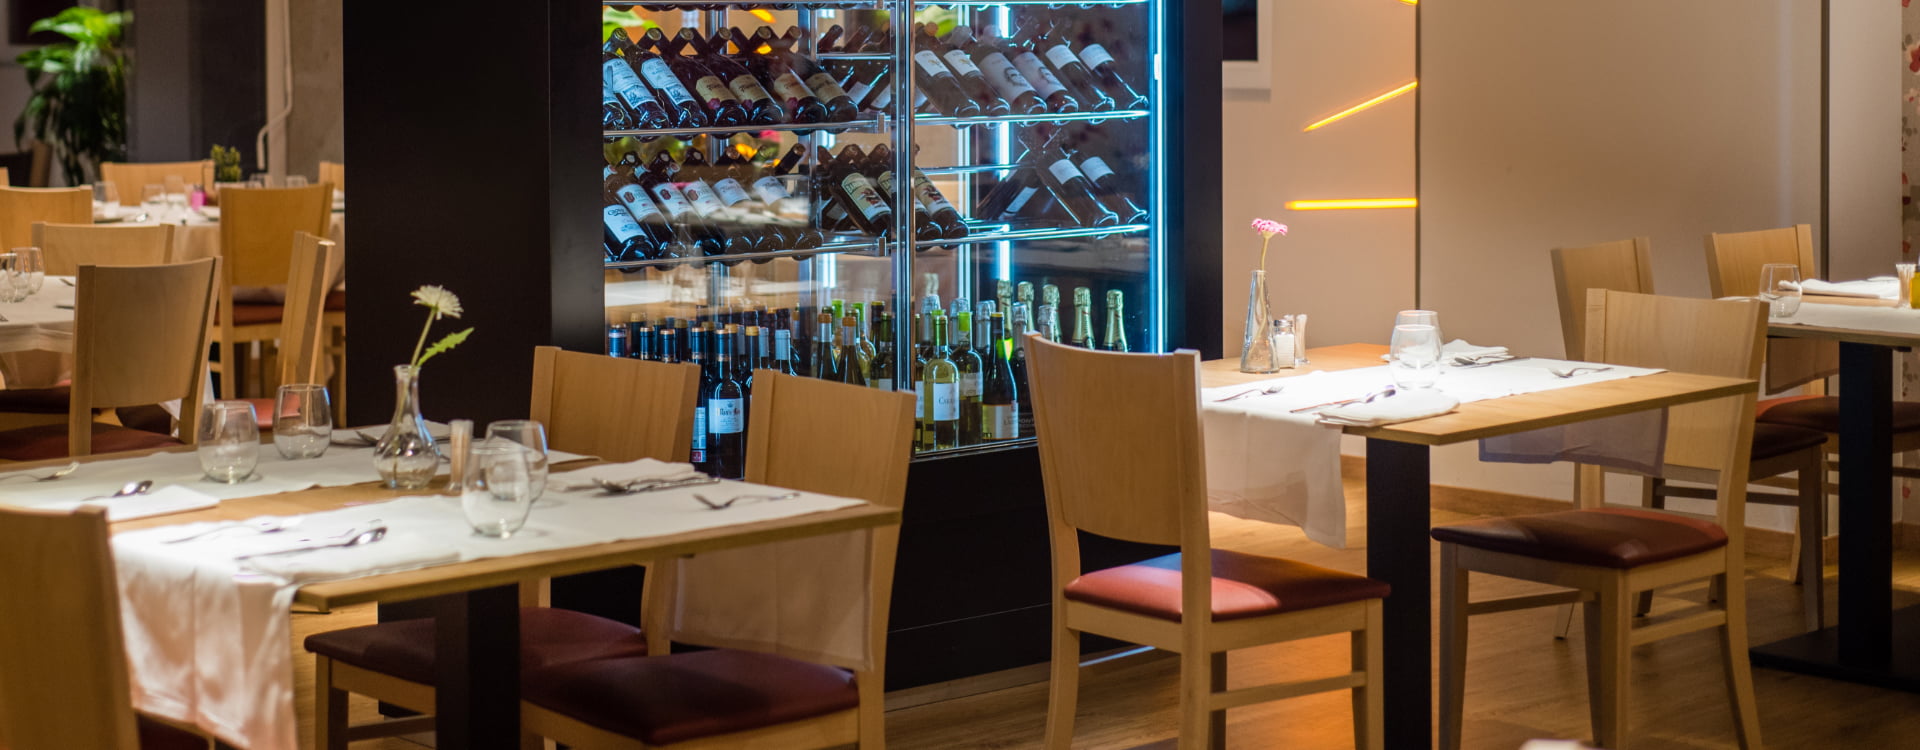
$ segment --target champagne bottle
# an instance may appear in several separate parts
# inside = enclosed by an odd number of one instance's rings
[[[950,47],[934,34],[934,27],[930,25],[918,26],[914,37],[916,46],[935,53],[947,66],[954,75],[961,91],[977,103],[983,116],[1005,116],[1011,112],[1010,104],[987,81],[981,69],[976,66],[971,56],[961,50]]]
[[[1077,159],[1081,173],[1089,180],[1099,201],[1118,216],[1122,224],[1134,224],[1145,223],[1148,219],[1146,210],[1138,205],[1121,190],[1120,181],[1102,157],[1069,154],[1070,158]]]
[[[718,338],[716,360],[712,369],[711,386],[707,390],[707,446],[708,460],[714,475],[722,478],[739,479],[744,477],[746,405],[746,397],[742,384],[736,380],[732,352],[732,335],[723,335]]]
[[[956,316],[957,331],[953,338],[956,343],[950,344],[950,360],[954,362],[959,375],[959,444],[963,446],[978,445],[981,441],[982,427],[981,422],[982,376],[983,364],[980,357],[972,348],[972,312],[961,312]]]
[[[1012,349],[1013,342],[1005,336],[1003,315],[995,311],[989,315],[988,334],[979,405],[979,421],[981,442],[994,442],[1019,438],[1019,395],[1010,357],[1006,353]]]
[[[841,382],[865,387],[869,384],[869,373],[873,353],[861,347],[860,342],[858,316],[849,314],[842,317],[839,353]]]
[[[1034,42],[1047,64],[1061,80],[1085,102],[1089,103],[1088,110],[1094,112],[1113,111],[1116,103],[1096,84],[1092,75],[1071,48],[1064,34],[1055,27],[1045,31]]]
[[[923,368],[919,383],[921,394],[921,450],[929,450],[958,447],[959,443],[959,371],[950,354],[947,343],[947,322],[943,313],[935,312],[932,316],[933,341],[931,354]]]
[[[1147,97],[1136,90],[1119,75],[1113,56],[1099,43],[1083,45],[1078,54],[1081,63],[1089,70],[1104,92],[1114,100],[1118,108],[1133,110],[1147,109],[1148,105]]]
[[[981,300],[976,306],[973,318],[973,339],[969,344],[984,364],[992,359],[989,350],[994,344],[994,340],[991,336],[992,330],[987,323],[999,308],[996,302],[992,300]]]
[[[683,28],[677,37],[693,47],[707,69],[725,81],[726,86],[745,108],[748,122],[757,125],[777,124],[782,121],[783,111],[780,105],[750,71],[736,60],[724,54],[724,38],[717,47],[690,28]]]
[[[1094,337],[1091,320],[1091,293],[1088,287],[1076,287],[1073,294],[1074,316],[1072,336],[1070,340],[1073,346],[1089,349],[1094,349]]]
[[[981,43],[1003,51],[1024,79],[1035,89],[1037,94],[1047,104],[1047,111],[1056,114],[1074,113],[1081,110],[1081,102],[1061,82],[1039,56],[1030,44],[999,43],[988,41],[999,35],[996,28],[989,26],[983,36]]]
[[[922,48],[912,53],[912,66],[916,85],[927,94],[928,99],[941,114],[952,117],[975,117],[982,113],[980,105],[967,95],[955,74],[934,50]]]
[[[965,55],[997,94],[1009,104],[1009,111],[1014,114],[1037,114],[1047,111],[1047,104],[1032,85],[1020,72],[1011,60],[995,45],[981,43],[975,40],[971,28],[961,25],[947,36],[945,43],[954,50],[948,53]]]
[[[736,28],[731,30],[732,39],[739,51],[736,59],[755,74],[778,98],[782,105],[786,121],[793,123],[821,123],[829,120],[826,106],[804,82],[784,58],[773,56],[771,47],[756,42]],[[764,45],[767,51],[760,51]]]
[[[1002,312],[1003,316],[1011,312],[1014,285],[1009,279],[997,279],[995,296],[996,310]]]
[[[705,108],[705,114],[710,124],[717,127],[742,126],[748,123],[747,112],[741,101],[724,82],[721,77],[711,71],[700,61],[682,53],[688,41],[680,36],[670,40],[657,26],[649,29],[645,35],[646,42],[659,52],[685,90],[690,91]]]
[[[673,120],[652,90],[642,81],[632,63],[624,55],[624,50],[632,44],[623,30],[615,30],[603,47],[602,56],[603,85],[612,89],[615,95],[627,109],[632,126],[638,128],[659,128],[672,127]]]
[[[1062,341],[1059,313],[1061,294],[1057,286],[1051,283],[1040,286],[1040,305],[1036,310],[1037,324],[1040,330],[1051,342],[1058,343]]]
[[[712,473],[711,459],[708,450],[709,435],[708,410],[711,396],[717,383],[713,370],[706,359],[704,336],[691,330],[686,342],[690,352],[690,361],[699,371],[699,380],[692,431],[690,461],[696,469],[704,473]]]
[[[668,114],[672,121],[672,127],[683,128],[707,127],[712,124],[701,106],[675,74],[667,61],[649,46],[631,42],[622,49],[623,54],[644,81],[666,101]]]
[[[817,332],[814,340],[811,360],[812,376],[823,380],[842,381],[844,363],[839,360],[834,319],[831,313],[822,311],[817,317]]]
[[[869,368],[869,384],[873,387],[888,391],[894,390],[895,368],[895,348],[892,316],[884,312],[877,312],[874,317],[873,334],[875,341],[875,354]]]
[[[1043,165],[1035,170],[1052,194],[1067,211],[1072,222],[1082,227],[1102,227],[1119,225],[1121,219],[1115,212],[1106,208],[1094,195],[1092,185],[1071,158],[1060,147],[1049,145],[1037,150],[1031,155]]]
[[[1010,368],[1014,379],[1014,387],[1018,398],[1029,398],[1025,343],[1033,331],[1031,306],[1024,302],[1015,302],[1011,308],[1013,332],[1010,336],[1006,354],[1011,360]],[[1018,425],[1017,435],[1022,437],[1034,434],[1030,401],[1020,401],[1022,408],[1017,409],[1016,418]]]

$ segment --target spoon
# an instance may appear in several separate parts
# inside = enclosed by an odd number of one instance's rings
[[[251,521],[237,521],[220,524],[199,532],[176,538],[168,539],[163,542],[169,544],[180,543],[234,529],[247,529],[260,534],[276,533],[290,529],[300,524],[302,516],[286,516],[284,517],[267,517]]]
[[[1610,366],[1578,366],[1564,369],[1554,368],[1548,368],[1549,372],[1557,377],[1564,379],[1572,377],[1579,374],[1587,374],[1603,372],[1614,369]]]
[[[1284,388],[1286,384],[1277,384],[1262,388],[1251,389],[1240,392],[1224,397],[1213,400],[1217,403],[1237,400],[1242,398],[1253,397],[1276,394],[1281,392]]]
[[[82,502],[107,499],[113,499],[146,494],[153,486],[153,480],[143,480],[136,482],[129,482],[115,492],[109,495],[101,495],[85,498]]]
[[[41,482],[57,480],[76,472],[80,465],[76,460],[65,467],[44,475],[37,476],[23,473],[0,478],[0,480],[20,478],[30,478]]]
[[[384,538],[389,528],[383,525],[373,527],[342,542],[316,545],[244,555],[234,558],[236,561],[259,557],[275,556],[334,548],[349,548],[377,542]]]

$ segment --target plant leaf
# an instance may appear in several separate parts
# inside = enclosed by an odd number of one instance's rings
[[[465,341],[474,330],[473,326],[461,331],[449,334],[430,346],[423,352],[419,362],[415,364],[416,369],[438,354],[451,349]]]

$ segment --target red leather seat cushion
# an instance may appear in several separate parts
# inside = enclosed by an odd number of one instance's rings
[[[264,431],[272,429],[276,398],[247,398],[243,400],[252,404],[256,414],[256,421],[259,428]]]
[[[336,289],[329,292],[323,301],[323,309],[327,311],[342,311],[346,309],[346,292],[342,289]]]
[[[522,673],[541,667],[575,661],[646,655],[646,641],[638,627],[570,610],[532,607],[520,610]],[[307,650],[354,666],[424,684],[433,684],[436,660],[435,622],[429,618],[390,622],[311,635],[304,641]]]
[[[207,750],[210,742],[206,737],[162,723],[144,716],[136,716],[140,750]]]
[[[0,459],[15,461],[43,460],[69,456],[67,426],[63,423],[38,426],[0,432]],[[99,454],[139,450],[179,445],[183,444],[169,435],[132,429],[115,425],[92,423],[92,453]]]
[[[236,324],[240,326],[264,324],[276,324],[281,321],[284,313],[284,305],[276,303],[234,303],[233,312]],[[215,322],[219,324],[217,307],[215,313]]]
[[[1825,445],[1828,435],[1820,431],[1791,425],[1756,422],[1752,439],[1751,460],[1760,460],[1788,454],[1806,449]]]
[[[1791,425],[1836,434],[1840,428],[1839,396],[1792,396],[1781,398],[1760,400],[1756,406],[1756,419],[1762,422]],[[1892,429],[1895,434],[1920,430],[1920,402],[1894,401],[1893,406]]]
[[[1601,508],[1486,519],[1434,527],[1430,532],[1433,538],[1442,542],[1572,564],[1625,569],[1670,560],[1722,547],[1728,542],[1724,531],[1714,523],[1654,511],[1628,508]]]
[[[596,727],[658,745],[761,728],[825,715],[857,707],[859,699],[853,675],[842,669],[765,654],[723,649],[661,656],[576,662],[543,669],[523,675],[522,699]]]
[[[63,414],[68,413],[71,394],[71,387],[65,385],[43,388],[0,389],[0,413]]]
[[[1385,582],[1284,559],[1258,556],[1223,550],[1212,550],[1212,614],[1215,622],[1309,609],[1388,596],[1389,586]],[[1064,597],[1073,600],[1178,622],[1181,617],[1181,554],[1172,554],[1137,563],[1083,574],[1065,586]]]

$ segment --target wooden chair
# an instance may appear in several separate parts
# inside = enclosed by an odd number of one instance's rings
[[[1793,579],[1802,583],[1803,606],[1809,631],[1824,627],[1824,596],[1820,542],[1825,524],[1825,436],[1817,431],[1784,425],[1760,424],[1753,431],[1748,477],[1755,481],[1794,473],[1794,493],[1749,491],[1747,501],[1798,508],[1796,536],[1789,562]],[[1654,294],[1647,239],[1638,238],[1585,247],[1554,249],[1551,254],[1567,353],[1586,353],[1584,310],[1574,306],[1596,289],[1643,294]],[[1669,431],[1668,471],[1643,483],[1642,506],[1664,509],[1666,497],[1716,498],[1709,488],[1669,486],[1670,479],[1712,485],[1714,476],[1682,462],[1689,447],[1680,444],[1686,436]],[[1600,493],[1602,479],[1593,466],[1577,468],[1576,495]],[[1637,610],[1642,615],[1651,608],[1651,591],[1641,593]],[[1563,636],[1571,622],[1571,606],[1564,613],[1559,631]]]
[[[868,669],[857,669],[735,649],[668,654],[573,662],[523,673],[523,726],[531,732],[574,748],[819,748],[855,744],[867,750],[884,748],[884,675],[885,643],[898,527],[872,529],[867,557],[868,617]],[[909,395],[762,371],[757,371],[749,420],[746,479],[750,482],[856,498],[887,507],[903,507],[915,403]],[[650,577],[650,632],[666,631],[651,581]],[[716,692],[696,686],[726,685]]]
[[[86,224],[92,222],[91,191],[87,188],[20,188],[0,187],[0,244],[5,249],[29,246],[32,241],[32,225],[37,222],[73,224]]]
[[[172,225],[106,225],[35,222],[31,229],[32,246],[41,247],[47,275],[75,276],[80,265],[116,266],[123,265],[156,265],[175,262],[178,226]]]
[[[156,266],[84,266],[79,269],[76,292],[74,368],[67,423],[0,432],[0,460],[35,460],[152,448],[192,441],[203,397],[208,323],[218,260],[204,259],[194,262]],[[155,404],[179,399],[178,440],[168,435],[93,422],[94,410]]]
[[[691,364],[668,364],[561,351],[553,347],[535,347],[530,414],[547,426],[550,448],[595,455],[613,462],[649,458],[681,462],[690,449],[699,371]],[[316,655],[316,747],[340,750],[352,741],[432,729],[432,716],[390,720],[355,726],[348,725],[347,695],[360,694],[428,715],[434,710],[435,633],[432,619],[413,619],[321,633],[308,637],[304,646]],[[560,661],[646,653],[647,643],[639,628],[567,610],[523,606],[521,620],[523,670]]]
[[[1226,709],[1332,690],[1352,690],[1356,747],[1383,748],[1381,627],[1385,582],[1286,560],[1211,549],[1204,464],[1198,413],[1198,356],[1189,350],[1167,355],[1112,354],[1075,349],[1028,335],[1026,344],[1052,544],[1054,626],[1046,747],[1063,750],[1072,744],[1083,631],[1180,653],[1180,749],[1223,747]],[[1226,651],[1336,633],[1352,634],[1352,669],[1344,674],[1264,686],[1226,690]],[[1078,537],[1080,531],[1133,542],[1178,546],[1182,552],[1132,565],[1082,573]],[[1140,435],[1157,436],[1154,451],[1137,450]]]
[[[266,287],[284,283],[288,273],[290,239],[301,231],[325,238],[331,219],[331,188],[324,184],[298,188],[272,189],[231,189],[223,192],[221,207],[221,251],[226,269],[221,280],[214,335],[220,360],[212,368],[221,375],[221,390],[225,398],[240,398],[240,361],[244,358],[238,348],[239,344],[273,340],[278,333],[283,313],[283,304],[235,302],[235,287]]]
[[[139,714],[133,709],[105,508],[94,507],[62,512],[0,508],[0,570],[10,571],[8,583],[0,588],[0,636],[0,746],[24,750],[47,748],[87,748],[101,750],[206,750],[210,743],[206,737]]]
[[[1718,502],[1712,522],[1643,509],[1603,507],[1597,492],[1584,494],[1577,510],[1457,523],[1433,528],[1432,537],[1441,543],[1441,748],[1461,748],[1468,616],[1574,602],[1585,604],[1589,694],[1596,745],[1617,750],[1628,748],[1629,650],[1635,645],[1706,629],[1718,630],[1739,746],[1749,748],[1762,746],[1748,658],[1744,565],[1744,514],[1756,395],[1750,393],[1670,410],[1669,462],[1715,472]],[[1766,307],[1756,302],[1683,299],[1594,289],[1589,292],[1586,358],[1592,361],[1758,379],[1765,331]],[[1634,595],[1640,591],[1707,578],[1724,592],[1702,612],[1634,629]],[[1567,587],[1573,591],[1476,601],[1469,599],[1469,571]]]
[[[336,267],[339,250],[335,243],[302,231],[295,234],[290,260],[286,293],[276,355],[278,363],[278,383],[323,383],[326,373],[323,365],[324,335],[323,305],[327,292],[336,280],[329,272]],[[276,397],[252,398],[261,428],[272,428]]]
[[[137,206],[141,204],[143,188],[148,185],[165,185],[167,177],[178,177],[183,183],[200,185],[205,189],[212,190],[215,183],[213,163],[210,159],[199,161],[132,163],[104,162],[100,164],[100,179],[105,182],[114,183],[122,206]]]
[[[344,163],[321,160],[318,164],[318,170],[317,181],[331,184],[337,194],[345,192]]]

